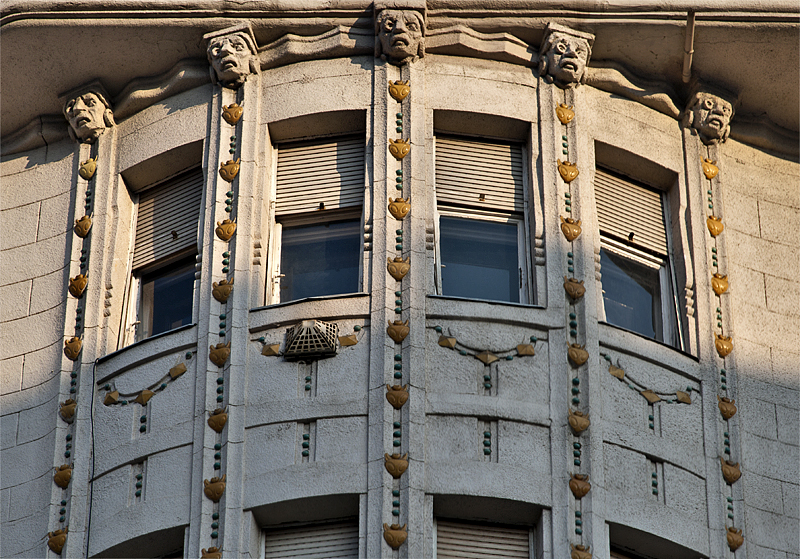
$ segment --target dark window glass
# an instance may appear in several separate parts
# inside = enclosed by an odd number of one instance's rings
[[[349,220],[337,222],[291,227],[284,226],[282,230],[280,272],[282,276],[280,301],[290,301],[309,297],[331,295],[357,292],[359,288],[358,280],[361,230],[360,220]]]
[[[519,302],[520,287],[517,225],[472,219],[442,216],[440,220],[440,253],[442,264],[442,291],[444,295],[512,302]]]
[[[191,258],[164,268],[142,277],[142,307],[140,315],[143,325],[143,337],[149,337],[191,323],[192,317],[194,278],[195,269]]]
[[[601,260],[603,300],[607,322],[663,342],[662,294],[659,269],[654,268],[601,248],[600,256]]]

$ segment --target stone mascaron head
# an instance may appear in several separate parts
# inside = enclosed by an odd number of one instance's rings
[[[574,87],[585,81],[586,69],[590,58],[594,35],[578,31],[552,23],[548,23],[539,53],[539,74],[546,81],[551,82],[563,89]]]
[[[63,103],[63,113],[70,126],[70,137],[82,143],[92,143],[109,127],[115,125],[108,94],[99,82],[95,81],[62,95]]]
[[[375,56],[395,65],[402,65],[414,61],[424,56],[424,39],[425,31],[424,2],[394,1],[390,3],[378,1],[375,5],[375,28],[376,32],[375,49]]]
[[[203,37],[207,42],[207,56],[210,64],[212,81],[217,82],[226,87],[237,88],[241,86],[249,75],[258,72],[257,49],[255,39],[249,23],[244,23],[218,31],[209,33]]]
[[[684,126],[695,130],[703,143],[707,145],[726,141],[730,133],[730,123],[734,114],[735,96],[727,92],[716,89],[712,91],[710,87],[698,86],[690,97],[683,115],[683,122]]]

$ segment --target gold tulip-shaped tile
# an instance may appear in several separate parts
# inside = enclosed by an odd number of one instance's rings
[[[64,352],[67,357],[68,358],[73,361],[77,360],[82,348],[82,340],[78,337],[73,337],[63,343],[65,343]]]
[[[243,114],[243,107],[235,103],[230,104],[232,105],[227,105],[223,106],[223,111],[222,116],[225,121],[230,125],[234,126],[238,123],[241,118]]]
[[[712,237],[716,237],[723,232],[724,226],[720,217],[714,216],[712,215],[707,217],[707,227]]]
[[[226,484],[226,474],[221,477],[212,477],[211,480],[204,480],[204,493],[211,501],[217,502],[220,500],[224,492]]]
[[[733,349],[732,338],[728,337],[718,334],[716,334],[715,347],[720,357],[724,358],[731,353]]]
[[[221,303],[226,303],[232,291],[233,287],[233,279],[228,280],[224,279],[219,282],[220,283],[214,282],[212,284],[212,294],[215,299]]]
[[[410,89],[409,80],[404,81],[400,80],[393,82],[389,81],[388,91],[392,97],[398,102],[402,102],[410,93]]]
[[[587,362],[589,355],[583,346],[576,343],[571,343],[568,352],[568,357],[571,362],[576,366],[581,366]]]
[[[236,161],[230,160],[224,163],[220,163],[219,173],[222,179],[230,183],[235,179],[238,174],[240,167],[240,157]]]
[[[706,158],[702,158],[702,170],[706,178],[710,180],[717,176],[719,172],[719,168],[715,165],[716,161]]]
[[[390,213],[395,219],[400,220],[404,219],[408,214],[410,210],[410,198],[406,199],[400,198],[394,199],[390,197],[389,202],[388,208]]]
[[[589,492],[591,488],[591,484],[588,482],[589,474],[571,474],[571,479],[569,483],[569,487],[575,498],[579,500]]]
[[[390,475],[395,479],[399,479],[407,469],[409,464],[408,461],[408,453],[401,456],[398,452],[390,455],[387,453],[385,456],[385,468]]]
[[[47,536],[48,538],[48,547],[55,553],[60,555],[66,542],[66,539],[68,531],[68,526],[63,529],[57,530],[53,532],[49,532]]]
[[[77,236],[84,239],[88,235],[92,225],[92,220],[90,216],[86,215],[81,218],[75,222],[74,231]]]
[[[592,555],[590,552],[590,546],[570,544],[571,548],[571,559],[592,559]]]
[[[80,274],[71,279],[70,277],[68,288],[69,293],[76,298],[81,298],[85,291],[88,281],[87,275]]]
[[[226,242],[230,241],[236,230],[237,226],[235,222],[228,219],[226,219],[221,222],[217,222],[217,226],[215,230],[217,237]]]
[[[722,416],[725,420],[729,420],[736,414],[737,410],[735,403],[735,399],[731,399],[726,397],[721,397],[717,396],[718,400],[718,407]]]
[[[720,296],[726,292],[729,286],[729,282],[727,278],[727,275],[723,275],[718,273],[714,273],[711,282],[713,290],[717,296]]]
[[[564,276],[564,286],[565,292],[569,295],[571,299],[578,300],[583,297],[585,293],[584,280],[578,281],[577,279]]]
[[[63,489],[67,488],[70,482],[72,473],[72,468],[69,464],[65,464],[56,469],[54,476],[54,480],[55,484]]]
[[[209,417],[207,423],[215,432],[220,433],[223,429],[226,423],[227,423],[228,415],[225,408],[218,408],[211,412],[210,411]]]
[[[581,220],[576,220],[572,218],[568,218],[560,217],[561,221],[561,230],[565,237],[569,242],[573,242],[581,233]]]
[[[387,257],[387,269],[390,274],[396,281],[400,281],[403,279],[410,269],[410,256],[405,259],[401,257],[396,257],[393,259]]]
[[[405,140],[399,139],[397,140],[389,139],[389,151],[392,156],[399,161],[401,160],[409,153],[411,145],[409,140]]]
[[[569,124],[575,117],[575,113],[572,105],[568,106],[564,103],[560,103],[556,108],[556,113],[557,117],[562,124],[565,125]]]
[[[728,527],[727,530],[726,537],[727,543],[731,551],[731,552],[735,552],[744,543],[744,539],[742,534],[742,530],[734,527]]]
[[[739,480],[742,474],[741,472],[739,463],[734,463],[730,460],[726,460],[720,456],[720,460],[723,477],[728,484],[732,484]]]
[[[564,182],[569,183],[573,181],[579,174],[576,164],[568,161],[561,161],[559,158],[557,161],[559,173],[564,181]]]
[[[59,414],[62,419],[67,423],[73,423],[77,404],[76,400],[70,398],[66,400],[60,406]]]
[[[584,415],[582,411],[575,411],[569,410],[568,422],[570,426],[576,434],[579,434],[587,429],[590,425],[590,420],[588,414]]]
[[[388,545],[394,549],[398,549],[406,540],[408,535],[406,527],[407,523],[402,526],[398,524],[393,524],[390,526],[384,522],[384,538]]]
[[[221,550],[217,547],[210,547],[207,549],[201,549],[201,559],[222,559],[222,554]]]
[[[392,386],[387,384],[387,389],[386,398],[387,400],[393,408],[399,410],[407,401],[409,397],[408,385],[400,386],[402,385],[396,385]]]
[[[392,340],[399,344],[405,339],[409,332],[409,321],[407,320],[404,322],[398,320],[393,321],[388,321],[387,333]]]
[[[97,161],[97,156],[84,161],[80,166],[79,171],[79,175],[87,181],[92,179],[95,174],[97,167],[96,163]]]
[[[226,344],[220,342],[216,346],[212,345],[210,347],[209,358],[213,363],[219,367],[223,367],[230,356],[231,346],[231,341]]]

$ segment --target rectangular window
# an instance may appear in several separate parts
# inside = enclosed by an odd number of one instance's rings
[[[311,559],[324,558],[357,559],[359,555],[359,529],[357,520],[349,520],[322,524],[314,524],[266,530],[265,559]]]
[[[438,222],[438,290],[441,295],[519,303],[527,303],[528,275],[526,237],[523,151],[522,144],[481,141],[449,136],[437,136],[435,169]]]
[[[529,528],[486,524],[481,524],[458,521],[437,519],[436,524],[436,559],[532,559],[531,546],[532,532]]]
[[[202,168],[195,168],[145,190],[139,196],[133,260],[133,273],[138,295],[136,341],[188,324],[192,322],[195,256],[197,252],[197,232],[203,186]]]
[[[597,168],[594,183],[601,240],[600,263],[602,278],[603,310],[606,322],[676,347],[680,346],[675,298],[668,236],[665,224],[668,220],[665,211],[664,194],[616,173]]]
[[[364,194],[365,137],[358,136],[275,146],[278,152],[276,178],[276,224],[273,237],[272,264],[272,303],[291,301],[312,297],[359,292],[361,284],[362,214]]]

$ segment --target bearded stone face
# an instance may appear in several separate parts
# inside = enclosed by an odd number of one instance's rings
[[[76,138],[82,142],[93,142],[106,130],[107,122],[106,111],[110,111],[103,101],[94,93],[88,92],[68,100],[64,107],[64,114],[68,121]]]
[[[590,52],[589,43],[584,39],[563,33],[553,33],[550,38],[550,47],[544,54],[546,65],[545,71],[559,87],[564,87],[579,83],[585,72]]]
[[[244,35],[240,33],[216,37],[210,41],[207,51],[209,61],[215,71],[218,81],[226,85],[241,85],[250,73],[250,63],[253,55],[250,47]]]
[[[421,15],[417,11],[390,10],[386,9],[381,11],[378,17],[378,38],[380,42],[382,55],[390,62],[394,64],[403,64],[419,57],[421,43],[423,39],[423,24]]]
[[[730,122],[733,114],[733,107],[730,103],[715,95],[704,93],[699,93],[695,102],[691,109],[691,126],[697,130],[702,140],[706,143],[717,141],[725,141],[729,133]]]

